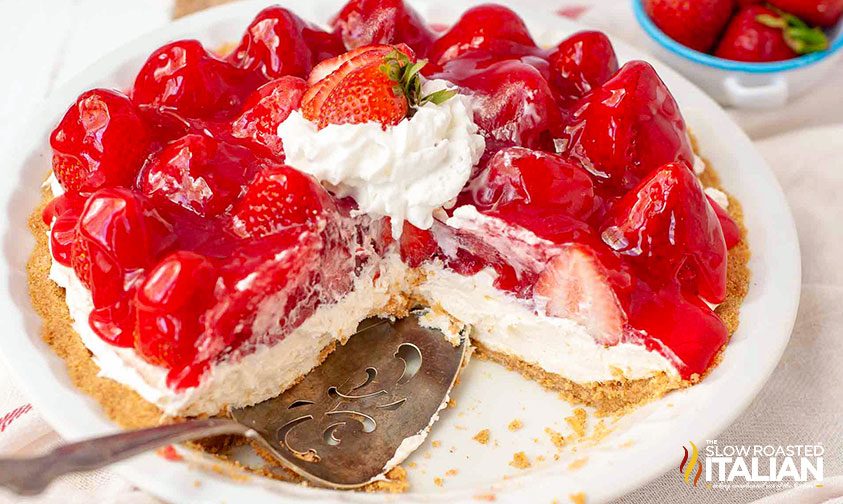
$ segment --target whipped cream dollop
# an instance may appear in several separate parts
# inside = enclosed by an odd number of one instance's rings
[[[473,120],[473,110],[470,97],[458,94],[439,105],[428,103],[419,108],[412,117],[385,129],[378,123],[329,125],[320,130],[297,110],[278,126],[278,134],[283,141],[287,164],[314,176],[339,197],[352,196],[357,203],[360,212],[376,216],[387,216],[391,218],[393,236],[399,236],[405,220],[422,229],[429,229],[433,223],[433,213],[440,208],[448,208],[464,186],[485,148],[485,142]],[[422,88],[424,95],[443,89],[453,89],[453,85],[443,80],[426,80]]]

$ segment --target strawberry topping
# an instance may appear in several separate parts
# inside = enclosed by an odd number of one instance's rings
[[[352,0],[336,17],[330,34],[277,6],[263,10],[249,26],[236,50],[222,60],[195,41],[174,41],[155,51],[142,67],[129,94],[99,89],[82,94],[52,134],[53,170],[65,193],[44,209],[53,257],[91,290],[93,308],[89,322],[95,333],[114,346],[132,347],[149,362],[167,369],[171,388],[195,387],[214,362],[241,358],[260,345],[279,342],[323,304],[336,302],[352,289],[353,276],[378,255],[397,252],[413,268],[433,260],[464,276],[491,269],[495,286],[529,303],[542,315],[574,319],[603,345],[637,342],[672,359],[684,378],[704,372],[728,335],[724,325],[703,300],[716,304],[725,298],[726,250],[740,241],[740,230],[726,211],[708,198],[690,168],[693,156],[679,107],[651,66],[630,61],[620,69],[609,39],[597,32],[580,32],[547,51],[538,48],[521,20],[508,8],[491,5],[474,7],[438,38],[402,0]],[[392,240],[389,221],[356,215],[353,198],[335,198],[317,180],[286,165],[277,126],[296,110],[320,127],[377,122],[385,129],[412,118],[417,107],[444,102],[456,93],[450,89],[424,96],[421,89],[425,78],[446,78],[471,98],[475,120],[486,140],[486,152],[448,214],[464,219],[464,227],[446,225],[438,213],[432,229],[422,230],[405,222],[400,239]]]

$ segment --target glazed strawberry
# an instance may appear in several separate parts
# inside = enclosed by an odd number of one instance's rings
[[[620,341],[626,319],[617,297],[609,284],[608,274],[598,259],[587,247],[577,244],[566,246],[558,255],[551,259],[537,280],[534,290],[539,306],[545,305],[546,315],[572,319],[585,326],[598,343],[605,345],[614,345]]]
[[[304,78],[317,62],[333,57],[345,51],[341,37],[336,34],[326,32],[307,22],[288,10],[277,5],[265,9],[258,14],[248,27],[239,45],[227,59],[238,67],[261,74],[268,80],[288,75]]]
[[[715,55],[722,58],[739,61],[760,62],[778,61],[794,58],[801,54],[824,50],[828,47],[828,41],[822,30],[810,28],[794,16],[778,12],[759,5],[753,5],[743,9],[733,18],[716,49]]]
[[[726,210],[724,209],[712,199],[708,196],[708,200],[719,220],[723,233],[727,249],[731,249],[741,241],[741,232],[739,227]]]
[[[265,165],[251,150],[240,146],[225,144],[205,135],[191,134],[165,145],[162,150],[152,155],[142,169],[138,181],[138,187],[141,192],[155,201],[168,200],[203,217],[213,217],[230,208],[245,191],[247,185]]]
[[[54,174],[64,189],[71,192],[90,193],[101,187],[129,184],[134,178],[145,156],[150,140],[148,128],[141,119],[137,109],[125,95],[116,91],[97,89],[82,93],[50,136],[50,143],[53,150],[52,166]]]
[[[206,258],[193,252],[179,251],[168,256],[151,269],[136,293],[137,319],[137,331],[133,347],[149,362],[171,368],[183,367],[193,362],[197,350],[195,346],[196,338],[202,331],[202,314],[214,301],[214,289],[217,279],[216,267]]]
[[[728,340],[729,333],[720,318],[701,300],[693,296],[688,296],[678,291],[675,286],[659,291],[651,291],[643,282],[639,282],[640,293],[633,300],[629,315],[630,323],[640,331],[639,335],[647,347],[660,352],[674,363],[683,379],[699,378],[712,364],[719,351]]]
[[[94,307],[90,322],[95,332],[104,339],[119,346],[132,346],[133,309],[128,300],[142,271],[152,263],[168,227],[141,198],[131,191],[123,188],[107,188],[94,193],[89,199],[79,220],[73,245],[71,262],[78,279],[91,290]]]
[[[50,226],[50,251],[52,256],[58,263],[68,267],[72,267],[72,249],[76,236],[76,228],[87,199],[74,193],[65,193],[50,201],[42,213],[42,219],[45,225]]]
[[[350,49],[373,44],[389,44],[404,43],[411,47],[416,54],[422,55],[426,54],[435,36],[415,10],[409,6],[402,0],[350,0],[331,23],[336,33],[341,35],[346,47]]]
[[[328,194],[315,179],[287,166],[279,165],[264,169],[249,186],[245,195],[237,204],[232,212],[234,233],[243,238],[260,238],[272,235],[286,228],[304,224],[312,224],[334,209],[333,204]]]
[[[433,257],[437,250],[438,246],[430,230],[423,230],[405,221],[400,239],[400,253],[403,261],[412,267],[418,267],[427,260]]]
[[[552,92],[546,80],[535,67],[518,61],[502,61],[455,83],[471,91],[475,96],[475,121],[486,138],[486,155],[491,155],[502,147],[517,145],[535,149],[552,150],[554,132],[561,127],[561,117]]]
[[[769,3],[778,8],[799,18],[812,25],[829,28],[835,26],[843,15],[843,0],[770,0]]]
[[[701,52],[707,52],[712,49],[718,38],[729,21],[735,8],[735,0],[644,0],[644,6],[645,12],[664,33],[681,44]]]
[[[693,164],[693,156],[684,122],[678,106],[667,88],[650,65],[642,61],[633,61],[624,65],[614,77],[572,105],[574,114],[562,133],[556,139],[557,151],[581,163],[610,193],[626,191],[656,168],[676,160]]]
[[[550,70],[550,82],[561,99],[565,102],[577,99],[603,84],[613,76],[618,70],[618,62],[613,48],[610,41],[602,32],[590,31],[586,31],[577,33],[561,42],[549,56]]]
[[[602,232],[603,241],[617,252],[630,258],[646,276],[665,282],[673,282],[678,278],[686,291],[698,294],[712,303],[723,302],[726,292],[726,245],[719,220],[695,175],[684,162],[667,164],[656,170],[613,206]]]
[[[517,147],[511,147],[497,152],[489,161],[487,165],[468,185],[469,198],[465,203],[474,205],[480,210],[501,210],[511,206],[514,212],[523,213],[530,207],[555,214],[563,214],[584,221],[588,220],[597,207],[593,184],[590,176],[584,169],[554,154]]]
[[[232,124],[232,135],[236,138],[247,139],[252,144],[266,149],[274,156],[283,160],[283,144],[277,133],[279,124],[287,118],[292,110],[298,109],[307,86],[304,80],[297,77],[285,76],[269,82],[256,90],[248,99],[241,114]]]
[[[487,4],[475,7],[466,11],[453,27],[434,42],[428,54],[434,68],[438,68],[466,53],[478,50],[517,57],[536,52],[537,47],[522,19],[510,9],[501,5]]]
[[[152,108],[168,110],[186,118],[225,119],[239,111],[246,97],[264,81],[261,77],[238,68],[212,55],[197,40],[183,40],[170,43],[153,52],[136,77],[131,97],[136,104]]]

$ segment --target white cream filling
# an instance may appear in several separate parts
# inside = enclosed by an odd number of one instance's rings
[[[169,415],[215,414],[227,405],[237,407],[251,405],[276,395],[287,388],[318,364],[322,350],[334,340],[342,340],[353,334],[359,322],[385,307],[394,293],[406,291],[406,266],[394,255],[385,259],[376,267],[370,267],[356,280],[354,290],[337,303],[321,306],[300,326],[275,345],[262,347],[238,360],[223,361],[213,366],[199,386],[183,390],[173,390],[166,385],[167,369],[147,363],[131,348],[118,348],[107,343],[95,334],[87,321],[93,305],[90,293],[81,283],[72,270],[53,261],[49,277],[66,290],[66,298],[74,328],[93,355],[93,359],[100,369],[100,376],[112,379],[129,387]],[[274,307],[266,306],[263,310],[270,311]],[[380,272],[378,278],[373,280],[376,271]]]
[[[440,310],[471,327],[470,338],[492,350],[514,356],[524,361],[578,383],[585,383],[617,379],[622,376],[630,379],[645,378],[660,372],[677,375],[676,369],[665,357],[640,345],[629,343],[607,346],[599,345],[583,326],[571,320],[538,315],[529,303],[504,293],[494,287],[496,273],[489,268],[471,276],[464,276],[435,264],[422,266],[429,277],[417,289],[425,299],[431,299],[436,310]]]
[[[391,218],[393,236],[399,236],[405,220],[422,229],[429,229],[433,223],[433,213],[438,209],[449,206],[463,188],[485,149],[485,141],[473,119],[471,97],[457,95],[439,105],[428,103],[418,109],[413,116],[386,130],[378,123],[329,125],[320,130],[296,110],[278,127],[278,134],[283,140],[287,164],[314,176],[339,197],[352,196],[357,203],[360,212],[374,216],[387,216]],[[423,83],[423,94],[454,87],[448,81],[434,80]]]

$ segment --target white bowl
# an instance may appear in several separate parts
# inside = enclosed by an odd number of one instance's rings
[[[710,98],[666,66],[652,62],[677,99],[706,156],[716,165],[726,188],[742,202],[752,250],[750,290],[741,311],[741,326],[732,338],[722,363],[699,385],[672,394],[610,424],[612,432],[596,446],[580,446],[577,452],[563,451],[559,462],[552,462],[556,451],[543,431],[546,426],[562,432],[572,407],[533,383],[490,362],[472,361],[455,393],[457,408],[445,410],[429,441],[409,459],[418,465],[409,471],[411,491],[399,499],[410,502],[473,502],[476,496],[494,494],[499,502],[536,502],[567,501],[569,494],[584,491],[591,502],[603,502],[638,488],[668,470],[676,470],[688,440],[699,443],[716,437],[749,405],[775,367],[788,340],[796,314],[800,285],[800,259],[794,223],[779,185],[747,137]],[[96,403],[71,385],[63,361],[52,353],[40,338],[41,320],[30,305],[25,265],[34,244],[26,225],[27,216],[39,201],[39,185],[49,166],[48,134],[79,93],[94,86],[127,87],[147,55],[160,45],[179,38],[199,38],[211,47],[237,39],[265,0],[228,4],[175,22],[113,52],[83,72],[52,96],[18,137],[15,150],[4,157],[7,176],[0,179],[0,202],[6,213],[1,225],[5,260],[0,263],[6,294],[0,297],[0,316],[5,328],[0,344],[0,354],[40,414],[68,441],[117,431]],[[115,466],[116,471],[137,486],[171,502],[393,502],[397,496],[312,489],[253,477],[241,482],[148,453]],[[553,43],[582,28],[558,18],[537,17],[513,1],[508,3],[520,12],[539,41]],[[463,0],[414,4],[433,22],[452,23],[472,2]],[[341,0],[302,1],[282,1],[308,19],[324,20],[339,9]],[[548,461],[523,472],[507,466],[515,450],[545,456]],[[484,446],[471,440],[475,432],[488,427],[499,446]],[[644,57],[641,53],[615,40],[620,61]],[[432,480],[452,467],[460,470],[440,489]],[[505,426],[516,417],[522,420],[525,428],[512,434]],[[573,460],[587,456],[587,464],[576,471],[567,467]],[[441,448],[431,448],[430,440],[441,441]]]
[[[739,108],[766,109],[779,107],[812,89],[843,57],[843,20],[828,34],[832,44],[827,50],[784,61],[765,63],[755,63],[735,61],[720,58],[691,49],[675,41],[659,29],[645,12],[641,0],[632,0],[634,12],[637,20],[647,34],[650,48],[655,55],[695,83],[721,104]]]

